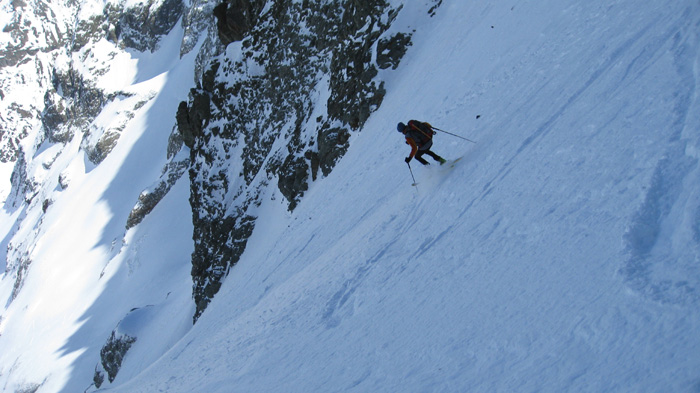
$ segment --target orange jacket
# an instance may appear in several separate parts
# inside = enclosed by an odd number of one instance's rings
[[[418,150],[418,146],[417,145],[413,139],[407,136],[406,139],[406,143],[411,146],[411,151],[409,156],[411,159],[414,158],[414,157]]]

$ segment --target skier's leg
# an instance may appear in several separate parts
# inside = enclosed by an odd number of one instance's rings
[[[430,155],[434,160],[440,162],[440,163],[444,163],[445,161],[445,159],[435,153],[430,150],[427,150],[422,153],[424,153]]]
[[[422,155],[427,151],[419,150],[414,157],[417,161],[424,165],[428,165],[428,163],[424,158],[423,160]]]

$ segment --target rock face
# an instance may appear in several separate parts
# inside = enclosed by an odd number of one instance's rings
[[[135,308],[131,309],[117,325],[111,333],[100,351],[100,363],[96,365],[93,380],[94,386],[98,389],[107,383],[111,384],[115,379],[120,370],[125,357],[132,346],[137,341],[144,329],[151,321],[157,307],[149,305],[148,306]]]
[[[221,3],[213,9],[213,14],[217,20],[217,29],[218,35],[223,45],[227,45],[232,42],[242,40],[255,24],[258,18],[260,8],[263,4],[259,1],[239,0],[232,0],[230,1]]]
[[[55,69],[53,73],[52,88],[45,93],[44,98],[45,109],[41,118],[46,138],[52,143],[67,143],[72,139],[75,133],[87,128],[90,122],[96,117],[107,102],[112,99],[105,96],[104,92],[98,88],[74,69],[70,68],[65,72]]]
[[[395,68],[410,42],[408,34],[385,35],[401,9],[392,9],[386,1],[337,0],[333,1],[280,1],[230,0],[215,7],[213,13],[217,19],[217,33],[222,45],[237,45],[234,51],[221,51],[206,64],[197,88],[191,91],[189,101],[181,103],[177,113],[178,128],[184,143],[190,150],[191,203],[193,214],[195,250],[192,257],[193,296],[197,307],[195,322],[220,287],[222,279],[238,260],[255,225],[255,208],[260,205],[268,187],[274,187],[286,201],[289,210],[293,210],[307,190],[309,182],[328,175],[339,158],[346,152],[351,134],[360,130],[372,112],[381,105],[385,93],[384,84],[378,77],[380,69]]]
[[[377,63],[380,69],[385,69],[389,68],[394,69],[398,67],[400,59],[404,56],[410,43],[410,36],[407,34],[399,33],[389,38],[383,38],[378,41],[377,52]]]
[[[155,50],[161,36],[170,32],[182,15],[184,10],[183,0],[150,0],[126,9],[121,5],[114,5],[108,4],[105,9],[106,23],[105,29],[107,38],[128,48],[132,48],[141,51],[151,51]]]
[[[101,361],[100,365],[96,368],[93,380],[96,387],[100,388],[104,382],[105,378],[105,372],[109,383],[113,382],[120,368],[125,355],[132,345],[136,341],[136,337],[131,337],[127,335],[122,335],[112,332],[112,334],[106,343],[100,351]]]
[[[189,158],[185,157],[179,158],[173,157],[163,170],[163,173],[157,182],[148,189],[145,190],[139,195],[137,203],[130,213],[125,228],[129,229],[139,224],[155,207],[167,194],[175,183],[179,180],[189,167]]]

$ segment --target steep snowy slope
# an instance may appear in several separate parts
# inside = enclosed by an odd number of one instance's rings
[[[700,6],[695,2],[577,1],[482,2],[445,2],[435,18],[417,27],[414,43],[398,72],[388,77],[385,103],[351,140],[351,149],[328,178],[314,184],[292,215],[286,212],[281,195],[269,195],[260,209],[261,218],[243,256],[208,309],[189,333],[152,367],[113,392],[378,391],[696,391],[700,385],[700,233],[699,132],[698,95]],[[403,159],[408,150],[395,130],[396,122],[417,118],[477,140],[476,145],[439,133],[433,150],[449,158],[463,157],[453,168],[412,164],[418,185],[415,189]]]
[[[97,129],[121,127],[119,141],[98,164],[90,159],[91,133],[64,141],[26,142],[26,180],[41,179],[26,196],[2,179],[0,194],[6,200],[0,222],[9,261],[0,283],[0,387],[7,392],[234,392],[437,391],[450,392],[575,391],[696,392],[700,387],[700,231],[700,4],[696,1],[496,1],[389,1],[399,11],[386,36],[407,28],[415,34],[397,70],[382,69],[377,76],[386,91],[382,104],[350,138],[349,149],[328,177],[312,182],[292,213],[279,187],[263,187],[246,209],[259,218],[239,262],[230,269],[219,291],[193,327],[192,270],[192,183],[182,176],[148,215],[130,219],[175,164],[188,165],[188,147],[168,159],[178,108],[202,73],[207,52],[196,30],[214,19],[194,20],[193,14],[209,15],[213,4],[185,2],[184,20],[158,42],[155,53],[119,49],[101,38],[92,50],[96,57],[115,52],[111,71],[96,79],[107,93],[119,91],[89,124]],[[417,187],[403,159],[410,150],[395,129],[397,122],[416,118],[477,141],[476,145],[440,132],[433,150],[449,159],[461,159],[452,166],[411,164]],[[304,102],[312,120],[325,115],[327,76]],[[218,60],[240,57],[243,44],[231,44]],[[225,149],[203,146],[224,157]],[[257,2],[267,13],[272,3]]]
[[[150,363],[172,345],[191,325],[191,283],[189,276],[192,226],[187,197],[189,193],[186,181],[178,183],[154,214],[137,228],[127,231],[125,223],[141,192],[151,186],[167,163],[167,144],[174,127],[177,104],[186,96],[192,80],[195,53],[179,59],[182,29],[177,28],[164,38],[156,53],[121,52],[112,56],[112,70],[102,77],[111,81],[100,86],[109,89],[124,89],[122,95],[108,104],[92,122],[90,131],[121,127],[121,137],[111,153],[98,166],[90,160],[81,134],[64,144],[43,141],[32,155],[27,175],[28,179],[46,181],[37,185],[37,195],[22,204],[22,197],[16,198],[18,208],[12,205],[12,197],[7,199],[3,211],[5,242],[11,241],[8,255],[22,255],[3,274],[0,290],[4,306],[0,323],[0,385],[3,391],[84,391],[92,382],[100,361],[100,352],[111,332],[133,308],[148,308],[151,328],[143,334],[149,342],[148,353],[140,355],[142,362]],[[25,143],[31,153],[32,138]],[[102,40],[103,48],[115,47]],[[30,135],[41,141],[41,135]]]

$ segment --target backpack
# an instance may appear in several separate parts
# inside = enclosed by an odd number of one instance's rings
[[[408,124],[409,129],[406,134],[409,137],[414,140],[419,147],[424,145],[429,142],[434,134],[434,132],[430,126],[426,123],[421,122],[416,120],[410,120]]]

